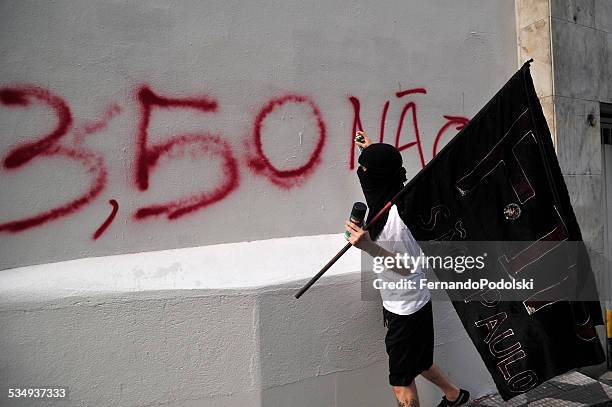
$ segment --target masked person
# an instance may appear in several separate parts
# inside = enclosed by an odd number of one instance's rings
[[[380,275],[381,281],[386,282],[407,279],[415,282],[414,289],[389,290],[381,288],[381,294],[383,301],[383,315],[387,331],[385,339],[386,350],[389,358],[389,381],[400,406],[419,406],[418,395],[414,380],[420,374],[441,389],[444,395],[438,407],[465,405],[469,400],[470,392],[453,385],[433,362],[433,344],[434,340],[432,306],[428,288],[420,289],[418,282],[424,275],[419,265],[413,264],[412,270],[406,271],[395,266],[384,269]],[[355,143],[363,149],[358,160],[359,166],[357,173],[369,209],[367,222],[371,221],[381,208],[403,188],[406,177],[401,155],[397,149],[389,144],[379,143],[372,144],[366,134],[358,131],[364,141]],[[410,231],[400,217],[396,205],[392,205],[390,209],[366,231],[349,221],[344,224],[350,234],[347,239],[354,246],[366,252],[374,258],[382,256],[396,257],[396,253],[405,254],[417,258],[422,252]]]

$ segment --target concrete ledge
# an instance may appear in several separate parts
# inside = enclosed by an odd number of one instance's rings
[[[139,292],[147,293],[162,290],[190,290],[248,288],[262,287],[309,278],[347,243],[341,234],[307,236],[225,244],[89,258],[9,269],[0,271],[0,305],[57,299],[67,297]],[[354,272],[360,269],[360,250],[350,249],[326,275],[331,276]]]
[[[344,242],[336,235],[284,239],[279,245],[266,241],[81,260],[2,271],[0,279],[0,330],[0,387],[4,396],[8,387],[68,385],[71,398],[63,405],[180,406],[350,406],[395,405],[387,383],[386,358],[380,301],[361,301],[360,290],[359,253],[353,249],[338,267],[298,301],[292,295]],[[494,392],[492,381],[449,303],[433,303],[436,320],[436,360],[454,380],[480,396]],[[439,394],[424,381],[418,380],[422,402],[438,400]],[[219,288],[220,283],[204,276],[223,277],[229,286],[243,284],[242,288]],[[282,248],[276,256],[265,255],[266,245]],[[179,264],[173,272],[159,272],[174,262]],[[234,258],[235,264],[218,268],[226,258]],[[297,259],[303,259],[298,266],[286,268]],[[134,281],[135,266],[141,276]],[[203,288],[189,286],[197,280]]]

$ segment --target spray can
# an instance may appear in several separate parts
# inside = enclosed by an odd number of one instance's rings
[[[365,140],[364,136],[361,134],[357,134],[355,137],[355,141],[360,142],[364,142]],[[360,152],[364,151],[363,150],[363,147],[359,146],[358,147]]]
[[[349,220],[358,226],[362,227],[361,226],[364,220],[367,209],[367,205],[362,202],[355,202],[351,211],[349,218]],[[344,235],[347,240],[350,236],[350,232],[347,230]]]

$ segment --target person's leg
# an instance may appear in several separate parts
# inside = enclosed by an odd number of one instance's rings
[[[433,363],[430,368],[422,372],[421,375],[426,379],[437,386],[443,391],[445,395],[448,400],[456,400],[460,393],[460,389],[448,380],[448,379],[438,366]]]
[[[418,395],[414,379],[409,386],[392,386],[393,390],[398,401],[398,406],[403,407],[418,407],[419,405]]]

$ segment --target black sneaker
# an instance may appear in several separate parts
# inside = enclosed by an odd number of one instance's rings
[[[470,395],[469,391],[468,391],[464,389],[460,389],[460,391],[459,395],[456,400],[452,401],[450,401],[444,396],[443,396],[441,401],[438,405],[437,407],[454,407],[461,406],[465,404],[469,401]]]

